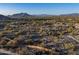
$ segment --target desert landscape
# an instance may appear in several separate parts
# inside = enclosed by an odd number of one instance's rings
[[[31,4],[33,3],[27,4],[20,4],[22,3],[18,4],[17,3],[15,4],[0,4],[0,55],[79,55],[79,15],[78,10],[79,12],[78,7],[79,7],[78,4]],[[35,14],[32,14],[33,13]]]
[[[0,52],[5,54],[14,54],[29,55],[56,55],[71,54],[79,54],[78,50],[79,52],[79,16],[78,16],[79,14],[62,15],[58,16],[47,15],[45,16],[36,16],[30,15],[26,13],[18,13],[20,14],[16,14],[7,16],[0,15],[0,18],[3,20],[0,20],[0,47],[1,51]],[[18,17],[19,15],[19,19]]]

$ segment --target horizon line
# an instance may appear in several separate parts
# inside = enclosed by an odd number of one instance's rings
[[[19,13],[7,14],[8,15],[2,14],[0,14],[1,15],[9,16],[10,15],[19,14],[23,13],[31,15],[58,15],[56,16],[60,15],[71,14],[79,14],[79,11],[78,13],[72,12],[74,13],[67,13],[55,14],[42,14],[44,13],[38,14],[33,14],[25,12],[19,12]]]

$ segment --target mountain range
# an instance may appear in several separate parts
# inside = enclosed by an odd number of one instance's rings
[[[34,17],[40,17],[47,16],[45,17],[50,16],[79,16],[79,13],[76,13],[66,14],[54,15],[40,14],[42,15],[31,15],[27,13],[19,13],[15,14],[6,16],[0,14],[0,20],[4,20],[16,18],[18,19],[30,17],[30,16],[32,17],[36,16]]]
[[[17,13],[19,14],[8,15],[8,17],[13,18],[25,18],[32,15],[25,13]]]
[[[6,20],[11,19],[7,16],[5,16],[0,14],[0,20]]]
[[[62,14],[59,16],[79,16],[79,13],[72,13],[70,14]]]

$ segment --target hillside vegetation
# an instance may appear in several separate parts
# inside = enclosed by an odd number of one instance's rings
[[[16,18],[4,20],[0,20],[0,48],[6,50],[6,51],[10,51],[17,54],[26,55],[67,55],[71,54],[72,55],[79,54],[79,16],[47,16],[41,17],[33,16],[30,16],[26,17],[18,19]]]

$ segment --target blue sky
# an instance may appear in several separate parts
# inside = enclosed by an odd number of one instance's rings
[[[35,14],[50,14],[55,15],[62,14],[75,13],[79,13],[79,4],[77,3],[3,3],[1,4],[0,2],[0,14],[7,15],[9,15],[17,13],[22,13]]]

